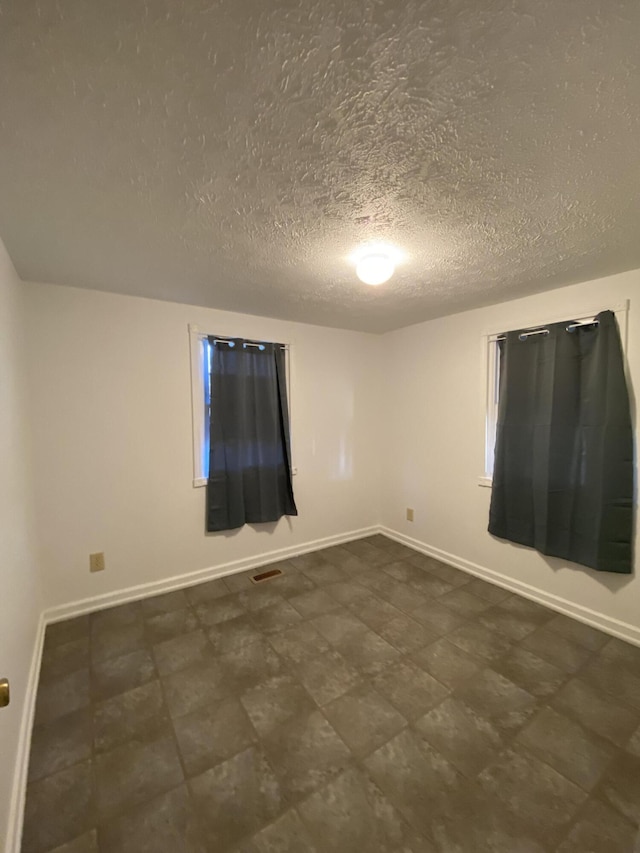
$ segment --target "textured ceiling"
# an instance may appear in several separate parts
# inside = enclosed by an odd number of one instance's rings
[[[0,0],[0,232],[22,278],[147,296],[354,329],[382,331],[437,316],[640,266],[640,77],[639,72],[640,2],[631,0],[141,0]],[[390,282],[376,289],[359,283],[345,258],[357,245],[370,240],[388,240],[407,252],[407,259]]]

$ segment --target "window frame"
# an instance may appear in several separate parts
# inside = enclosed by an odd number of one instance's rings
[[[486,332],[482,334],[483,398],[483,410],[484,430],[482,474],[478,478],[478,486],[492,488],[494,456],[499,402],[499,354],[498,337],[506,333],[507,327],[498,332]],[[628,375],[627,353],[628,339],[628,315],[630,308],[630,299],[612,306],[599,307],[594,310],[582,310],[578,312],[564,311],[562,316],[551,319],[547,315],[543,320],[518,327],[534,329],[566,320],[568,315],[574,320],[579,321],[590,319],[604,310],[611,310],[616,316],[620,332],[625,371]]]
[[[206,332],[194,324],[189,324],[191,379],[192,437],[192,455],[193,471],[192,484],[194,488],[207,486],[208,478],[204,474],[206,435],[205,379],[206,373],[203,343],[210,336],[225,338],[243,338],[257,342],[272,343],[260,337],[249,337],[245,335],[222,334],[219,330],[215,332]],[[298,474],[293,462],[292,392],[292,343],[280,342],[285,348],[286,383],[290,430],[290,446],[292,469],[292,475]]]

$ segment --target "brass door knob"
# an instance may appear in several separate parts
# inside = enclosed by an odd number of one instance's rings
[[[10,701],[10,692],[9,681],[5,677],[0,680],[0,708],[6,707]]]

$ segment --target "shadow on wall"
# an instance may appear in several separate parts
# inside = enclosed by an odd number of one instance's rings
[[[565,569],[587,574],[613,594],[618,592],[633,581],[636,573],[628,574],[620,574],[596,571],[585,566],[543,554],[528,546],[513,542],[504,540],[489,534],[492,541],[501,546],[529,553],[535,551],[551,570],[555,572]]]

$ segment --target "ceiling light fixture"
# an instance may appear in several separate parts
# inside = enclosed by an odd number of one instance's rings
[[[359,279],[364,283],[370,285],[379,285],[389,280],[395,271],[395,264],[389,257],[383,254],[370,254],[361,259],[356,266],[356,273]]]
[[[395,272],[396,265],[403,257],[402,253],[393,247],[382,244],[371,244],[363,247],[353,254],[350,259],[355,264],[357,277],[365,284],[376,286],[388,281]]]

